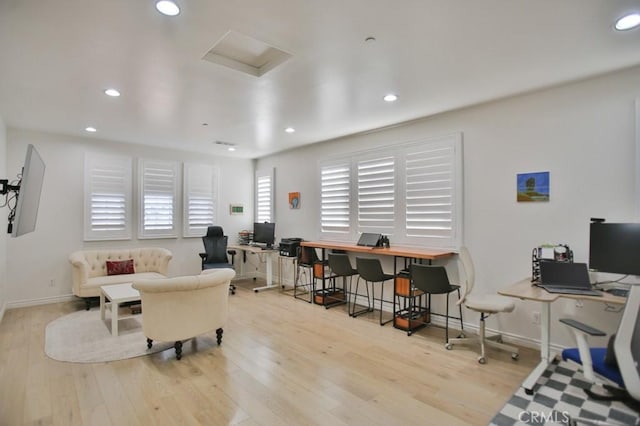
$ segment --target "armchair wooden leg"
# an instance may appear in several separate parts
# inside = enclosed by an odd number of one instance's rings
[[[221,328],[220,328],[216,330],[217,342],[218,345],[222,344],[221,343],[223,333],[223,329]]]
[[[174,345],[176,356],[177,360],[180,360],[182,356],[182,345],[183,345],[181,341],[176,341]]]

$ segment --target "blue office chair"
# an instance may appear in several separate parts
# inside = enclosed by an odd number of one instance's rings
[[[631,288],[619,326],[614,339],[610,339],[608,347],[590,348],[587,342],[587,336],[605,336],[604,332],[572,319],[563,318],[559,320],[570,327],[574,333],[578,347],[565,349],[562,353],[562,359],[580,364],[586,379],[593,384],[591,388],[584,391],[592,398],[599,400],[621,400],[636,410],[640,410],[640,372],[638,368],[640,361],[640,284]],[[605,383],[600,377],[608,380],[614,384]]]
[[[219,226],[209,226],[206,235],[202,237],[203,244],[205,249],[205,253],[198,253],[202,261],[202,270],[208,269],[229,268],[234,269],[234,257],[237,251],[233,250],[227,250],[228,237],[224,235],[223,228]],[[231,284],[230,287],[231,294],[235,294],[236,288],[235,284]],[[230,263],[228,256],[232,256]]]

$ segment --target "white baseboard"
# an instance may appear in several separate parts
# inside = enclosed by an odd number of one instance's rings
[[[4,304],[3,302],[1,306],[0,304],[0,323],[1,323],[4,316],[4,314],[7,308],[7,303],[5,302]]]
[[[540,350],[541,344],[540,340],[511,333],[506,333],[499,330],[488,328],[485,331],[487,337],[498,334],[501,334],[505,343],[509,343],[533,349]],[[474,334],[478,334],[479,330],[479,324],[465,322],[463,319],[464,331]],[[444,317],[432,315],[431,318],[431,323],[439,327],[445,327],[446,321]],[[550,346],[551,351],[560,352],[565,347],[552,343]],[[458,329],[460,324],[458,320],[449,319],[450,328]],[[383,311],[391,313],[393,308],[389,302],[383,306]],[[357,302],[362,305],[366,305],[366,298],[360,294],[357,299]],[[379,309],[379,302],[375,305],[375,309]],[[464,310],[463,312],[463,317],[464,319]]]
[[[13,309],[34,306],[48,304],[71,301],[77,298],[73,295],[69,294],[65,295],[54,296],[36,299],[22,300],[10,302],[7,302],[6,309]]]

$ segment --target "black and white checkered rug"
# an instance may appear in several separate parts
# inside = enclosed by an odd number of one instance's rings
[[[578,424],[607,425],[640,425],[639,413],[621,402],[617,401],[600,401],[589,399],[583,389],[590,386],[575,364],[562,361],[551,364],[537,383],[533,395],[527,395],[521,386],[497,415],[491,420],[490,425],[500,426],[523,425],[571,425]]]

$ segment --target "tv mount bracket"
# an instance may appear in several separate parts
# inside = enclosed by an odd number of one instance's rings
[[[4,195],[8,193],[10,191],[16,192],[20,189],[20,185],[10,185],[8,179],[0,179],[0,195]]]

